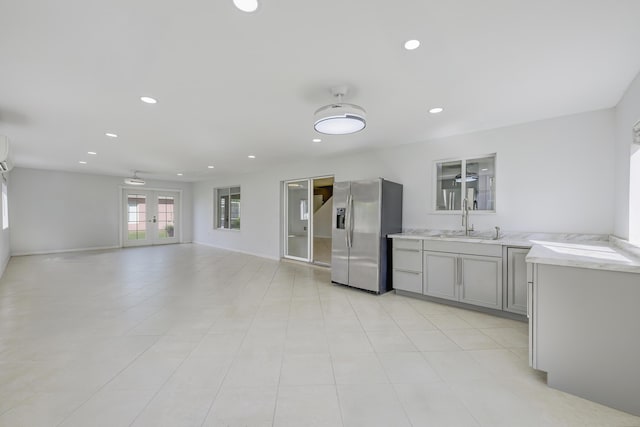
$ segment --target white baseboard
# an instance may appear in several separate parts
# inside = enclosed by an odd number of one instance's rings
[[[97,247],[77,248],[58,250],[30,251],[32,252],[13,252],[10,256],[20,256],[39,255],[61,253],[73,252],[92,251],[101,250],[120,249],[120,246],[106,246],[102,247]]]
[[[274,257],[263,254],[256,253],[235,249],[233,249],[212,244],[198,241],[193,241],[193,244],[196,244],[210,247],[218,249],[226,250],[231,252],[235,252],[267,259],[271,260],[280,261],[280,257]]]

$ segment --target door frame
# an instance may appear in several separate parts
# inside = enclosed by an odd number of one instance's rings
[[[181,189],[160,188],[154,187],[120,185],[119,188],[118,230],[119,236],[119,247],[124,249],[124,233],[123,229],[124,225],[124,211],[123,213],[124,205],[123,201],[124,199],[125,191],[133,190],[144,191],[174,192],[179,194],[180,200],[178,212],[178,221],[176,222],[178,226],[178,243],[183,243],[182,217],[183,211],[183,190]]]
[[[284,238],[283,257],[289,259],[306,262],[310,262],[313,258],[313,249],[310,238],[313,234],[313,215],[312,198],[309,196],[312,195],[312,184],[310,178],[303,178],[301,179],[288,180],[283,181],[284,201],[283,207],[284,219],[284,233],[283,240]],[[289,220],[288,207],[289,199],[288,184],[293,183],[300,182],[305,180],[307,183],[307,208],[308,212],[307,227],[307,258],[292,256],[294,255],[288,255],[288,242]]]
[[[314,234],[313,223],[314,216],[313,205],[313,188],[314,181],[320,179],[333,178],[335,184],[335,175],[321,175],[317,176],[283,180],[280,187],[282,192],[281,215],[281,258],[305,262],[313,265],[328,266],[327,264],[321,263],[314,262],[313,239]],[[304,258],[287,255],[288,243],[288,184],[307,180],[308,187],[307,198],[309,216],[307,230],[307,237],[308,257]]]

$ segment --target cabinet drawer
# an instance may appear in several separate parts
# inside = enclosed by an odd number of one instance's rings
[[[403,239],[393,238],[393,248],[396,249],[421,250],[422,248],[422,240],[416,239]]]
[[[416,250],[394,249],[393,254],[393,261],[392,259],[394,269],[405,270],[417,272],[422,272],[422,251]]]
[[[410,272],[406,271],[394,270],[393,273],[393,288],[395,289],[407,291],[422,294],[422,273]]]
[[[470,243],[460,242],[444,241],[424,240],[424,250],[474,255],[498,257],[502,257],[502,245],[498,244],[478,243]]]

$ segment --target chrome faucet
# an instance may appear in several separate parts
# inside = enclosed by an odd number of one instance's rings
[[[500,237],[500,232],[501,228],[498,226],[493,227],[495,228],[496,234],[493,240],[499,240],[501,236]]]
[[[469,236],[472,231],[474,231],[473,223],[469,228],[469,211],[468,200],[466,197],[463,201],[462,218],[462,225],[465,229],[465,236]]]

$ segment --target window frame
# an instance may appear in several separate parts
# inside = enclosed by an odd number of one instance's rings
[[[432,166],[432,175],[433,183],[432,188],[431,213],[438,215],[460,215],[462,212],[462,200],[461,203],[461,209],[455,210],[437,210],[438,188],[438,164],[461,161],[461,194],[466,194],[466,174],[467,162],[470,161],[492,157],[494,161],[494,180],[493,184],[494,198],[494,205],[492,210],[473,210],[473,215],[494,215],[497,213],[498,201],[498,193],[497,189],[498,177],[498,158],[497,151],[493,153],[476,155],[472,156],[440,159],[434,160]]]
[[[237,232],[241,231],[241,185],[229,185],[231,186],[218,187],[213,189],[213,230],[229,231],[233,231]],[[226,211],[228,217],[223,220],[229,225],[226,228],[220,221],[220,197],[227,197],[226,201],[229,203],[229,208],[224,210]],[[237,207],[238,212],[237,214],[237,218],[234,218],[232,212],[232,196],[238,196],[237,201],[238,206]],[[238,223],[238,227],[234,227],[232,222],[237,219]],[[221,193],[226,191],[226,194]]]

